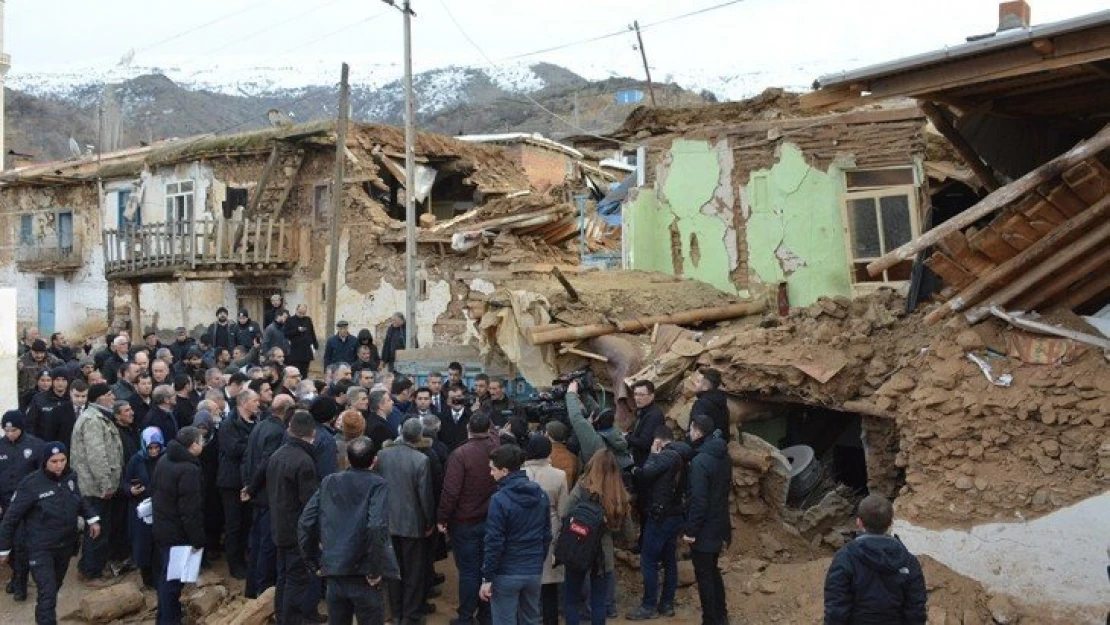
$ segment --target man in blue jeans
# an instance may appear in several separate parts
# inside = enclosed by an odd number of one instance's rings
[[[489,415],[480,413],[472,416],[467,423],[468,439],[457,447],[449,456],[437,515],[439,530],[448,534],[452,546],[459,577],[458,587],[459,599],[458,615],[451,625],[471,625],[476,617],[481,625],[489,624],[490,619],[489,603],[479,601],[479,589],[482,581],[483,543],[486,532],[486,522],[490,499],[498,487],[489,470],[489,454],[500,445],[498,438],[490,429]],[[462,400],[461,388],[452,387],[450,397]]]
[[[493,625],[537,625],[541,622],[540,601],[543,566],[551,539],[549,500],[541,487],[530,480],[521,468],[525,459],[525,452],[515,444],[496,448],[489,456],[490,474],[498,484],[498,491],[491,497],[484,541],[483,581],[479,593],[481,600],[490,601]]]
[[[685,464],[694,452],[686,443],[673,441],[673,433],[667,426],[661,425],[656,429],[649,455],[642,466],[633,470],[640,491],[649,497],[644,507],[646,517],[644,521],[643,540],[640,558],[644,592],[640,607],[627,615],[628,620],[644,620],[662,616],[673,617],[677,578],[677,564],[676,555],[677,539],[683,523],[683,497],[685,489]],[[660,595],[658,576],[661,563],[664,575],[663,589]]]

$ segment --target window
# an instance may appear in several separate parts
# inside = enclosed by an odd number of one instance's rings
[[[166,221],[180,224],[179,229],[184,230],[186,223],[192,220],[194,205],[194,181],[182,181],[167,184],[165,197],[166,213]]]
[[[122,190],[117,192],[117,201],[118,229],[123,230],[130,228],[136,228],[142,225],[141,221],[141,208],[136,201],[135,206],[130,206],[133,195],[131,190]],[[132,217],[128,218],[129,209]]]
[[[67,210],[57,212],[57,219],[56,223],[58,239],[58,246],[62,255],[67,256],[73,254],[74,242],[74,223],[72,211]]]
[[[327,224],[330,213],[330,184],[316,184],[313,190],[313,202],[314,218],[318,226]]]
[[[33,216],[28,214],[20,215],[19,244],[25,246],[34,245],[33,222]]]
[[[846,172],[846,191],[844,207],[844,222],[849,247],[848,251],[854,283],[895,283],[909,280],[912,272],[912,260],[903,261],[874,278],[867,273],[866,265],[915,238],[921,233],[917,205],[917,189],[912,168],[904,167],[870,170],[858,170]]]

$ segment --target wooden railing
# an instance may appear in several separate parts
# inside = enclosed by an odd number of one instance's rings
[[[110,277],[114,274],[129,274],[133,276],[168,273],[190,270],[251,268],[256,270],[285,269],[296,262],[292,233],[286,221],[269,217],[259,217],[254,219],[170,221],[104,232],[105,274]]]

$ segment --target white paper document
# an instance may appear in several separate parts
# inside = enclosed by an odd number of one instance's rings
[[[189,546],[175,546],[170,549],[166,580],[179,580],[184,583],[195,583],[198,578],[204,549],[194,549]]]

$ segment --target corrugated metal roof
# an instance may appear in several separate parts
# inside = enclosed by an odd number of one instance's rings
[[[853,70],[824,75],[817,80],[818,88],[825,88],[888,76],[1003,49],[1023,45],[1035,40],[1084,30],[1110,24],[1110,9],[1066,20],[1024,28],[999,32],[986,38],[963,44]]]

